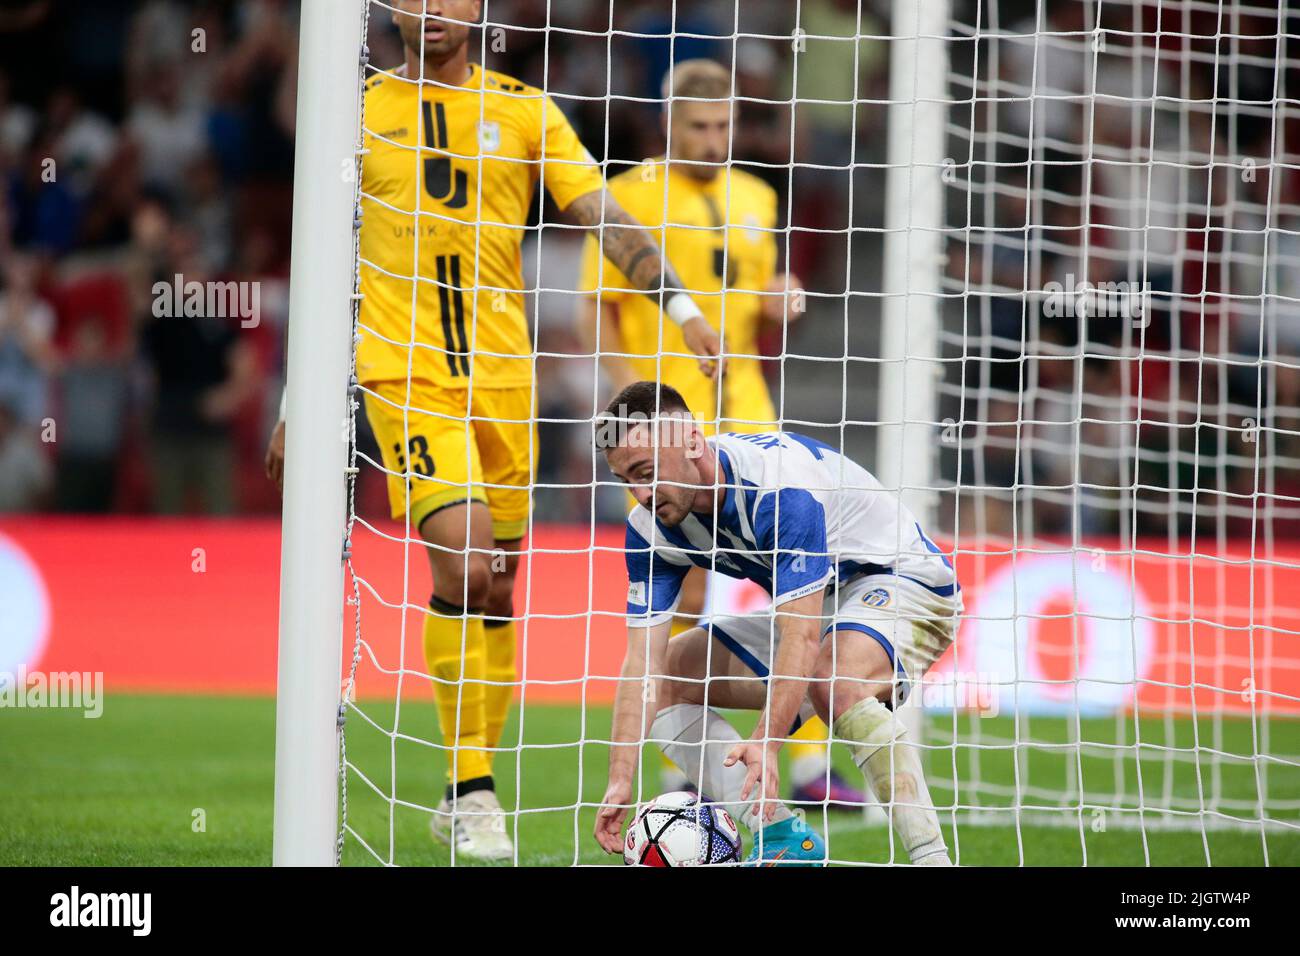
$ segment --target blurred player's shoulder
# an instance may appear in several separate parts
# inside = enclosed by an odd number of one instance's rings
[[[482,78],[477,82],[471,78],[464,86],[470,91],[478,90],[480,81],[484,89],[516,97],[522,100],[539,100],[544,96],[541,90],[507,74],[472,64],[477,78]],[[365,82],[364,89],[367,94],[376,93],[381,96],[397,90],[408,90],[418,85],[405,75],[405,64],[399,64],[391,69],[375,71]],[[426,81],[430,85],[436,85],[431,81]]]
[[[730,173],[733,186],[743,188],[754,197],[758,197],[775,206],[778,194],[776,190],[764,179],[738,166],[733,166]]]
[[[403,76],[403,67],[399,66],[389,70],[378,70],[366,79],[363,89],[363,94],[368,126],[377,121],[381,126],[390,127],[395,126],[398,118],[395,111],[410,110],[410,97],[414,96],[419,85]]]
[[[364,91],[368,98],[373,94],[380,96],[386,96],[400,90],[411,90],[417,85],[405,76],[404,64],[400,64],[390,69],[377,69],[365,80]]]
[[[607,188],[629,213],[645,224],[652,218],[656,223],[662,219],[663,201],[664,164],[662,158],[648,158],[634,165],[623,167],[621,171],[607,177]],[[611,163],[610,170],[622,165]]]
[[[648,191],[663,180],[663,159],[651,157],[635,164],[626,166],[622,163],[617,164],[623,169],[608,178],[609,186],[625,190],[643,190]]]
[[[509,94],[514,94],[524,99],[540,99],[543,94],[540,89],[502,72],[482,67],[483,81],[484,87],[489,90],[494,90]]]
[[[541,142],[541,130],[560,120],[567,121],[559,107],[544,90],[505,73],[489,69],[482,69],[482,107],[485,112],[490,112],[495,120],[514,123],[520,131],[528,131],[526,138],[530,139],[535,147],[539,147]],[[479,87],[473,84],[476,91]]]
[[[768,182],[756,175],[740,167],[732,166],[730,172],[730,186],[739,202],[733,205],[763,213],[763,218],[775,221],[777,212],[778,198],[777,192]]]

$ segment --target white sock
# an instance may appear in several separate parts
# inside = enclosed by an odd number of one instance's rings
[[[950,864],[943,836],[916,749],[900,742],[907,729],[886,706],[874,697],[859,702],[835,720],[833,727],[834,737],[847,742],[855,762],[863,772],[868,784],[879,802],[891,816],[894,828],[914,864],[937,865]]]
[[[663,792],[668,792],[685,790],[689,786],[697,786],[699,781],[690,779],[674,764],[665,763],[661,767],[659,785]]]
[[[687,778],[699,787],[702,796],[721,805],[754,833],[763,826],[790,818],[792,814],[784,804],[778,804],[773,819],[764,822],[749,809],[754,799],[742,800],[740,794],[747,772],[742,762],[730,767],[723,766],[723,760],[742,737],[720,713],[697,704],[677,704],[658,712],[651,728],[651,734],[668,758],[680,768]]]

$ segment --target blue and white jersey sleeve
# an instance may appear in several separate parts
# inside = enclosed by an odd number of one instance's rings
[[[760,550],[771,554],[773,604],[777,606],[823,589],[834,576],[835,570],[828,550],[826,513],[824,507],[814,494],[802,488],[787,487],[760,497],[754,510],[753,524],[754,538]]]
[[[628,579],[627,622],[630,627],[652,627],[671,620],[678,604],[684,579],[691,566],[689,560],[674,560],[652,547],[645,537],[629,520],[626,531],[625,556]]]

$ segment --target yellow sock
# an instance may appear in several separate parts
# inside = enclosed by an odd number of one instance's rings
[[[423,628],[424,655],[429,672],[435,679],[434,690],[444,742],[448,748],[448,777],[454,783],[490,776],[490,764],[486,751],[486,729],[484,680],[485,676],[485,638],[482,618],[476,614],[455,613],[455,609],[435,599],[431,606],[436,605],[426,617]]]
[[[793,743],[788,744],[789,755],[792,760],[802,757],[815,757],[823,759],[827,749],[828,727],[819,717],[813,717],[805,723],[792,736]]]
[[[513,683],[517,678],[516,661],[516,627],[514,621],[484,623],[486,650],[486,677],[489,682],[485,688],[486,744],[491,749],[499,745],[504,725],[508,718],[516,689]],[[488,760],[490,765],[494,755],[489,751]]]

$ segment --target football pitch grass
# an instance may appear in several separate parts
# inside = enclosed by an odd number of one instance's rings
[[[78,710],[0,709],[0,865],[264,865],[270,863],[274,758],[274,701],[268,698],[109,694],[100,719],[85,719]],[[1300,864],[1300,829],[1148,831],[1144,838],[1129,814],[1056,815],[1065,826],[1038,826],[1025,814],[1017,830],[1010,808],[996,812],[1006,825],[971,825],[959,814],[955,840],[950,814],[941,814],[951,849],[963,865],[1081,866],[1092,866],[1207,865],[1230,865],[1263,865]],[[523,749],[496,755],[497,789],[505,809],[521,811],[507,823],[517,837],[520,864],[621,863],[601,852],[591,837],[595,810],[574,804],[599,800],[605,783],[606,746],[574,741],[608,736],[609,708],[529,704],[523,717]],[[447,865],[450,851],[430,839],[427,808],[436,804],[443,782],[443,754],[423,741],[438,740],[434,707],[425,699],[402,703],[401,736],[395,739],[352,714],[348,724],[348,759],[385,793],[395,784],[397,803],[393,806],[355,773],[349,775],[349,823],[383,859],[401,865]],[[1132,759],[1117,773],[1112,750],[1035,749],[1019,772],[1023,783],[1059,789],[1080,769],[1091,799],[1121,787],[1132,801],[1137,785]],[[867,863],[887,863],[891,852],[889,832],[854,812],[823,813],[809,810],[809,824],[829,833],[832,858]],[[1197,797],[1196,764],[1186,760],[1172,771],[1159,749],[1142,767],[1149,806],[1167,785],[1180,795]],[[1201,744],[1230,753],[1251,754],[1252,727],[1248,721],[1224,719],[1218,739],[1207,720],[1199,727]],[[1221,797],[1252,800],[1257,770],[1250,761],[1225,762],[1215,784]],[[1010,749],[980,750],[977,778],[987,786],[1011,788],[1017,772]],[[1268,790],[1273,799],[1300,800],[1300,772],[1274,763],[1268,769]],[[1272,721],[1270,752],[1300,753],[1300,723]],[[1070,741],[1074,722],[1034,717],[1033,740],[1050,744]],[[942,750],[930,756],[935,802],[951,801],[951,790],[939,785],[951,772],[953,754]],[[993,717],[965,727],[991,742],[1015,737],[1011,720]],[[1084,740],[1117,743],[1116,720],[1083,720]],[[362,710],[381,727],[392,727],[393,701],[362,701]],[[344,864],[374,864],[377,859],[349,834]],[[1011,807],[1011,798],[986,791],[962,794],[962,802]],[[1143,718],[1143,740],[1164,740],[1165,718]],[[958,748],[957,777],[974,779],[969,748]],[[1192,745],[1192,721],[1174,721],[1177,746]],[[1209,755],[1203,752],[1200,777],[1207,802],[1213,789]],[[658,759],[647,749],[648,797],[656,790]],[[836,764],[860,779],[840,746]],[[518,741],[518,707],[504,742]],[[1300,826],[1296,810],[1276,814]]]

